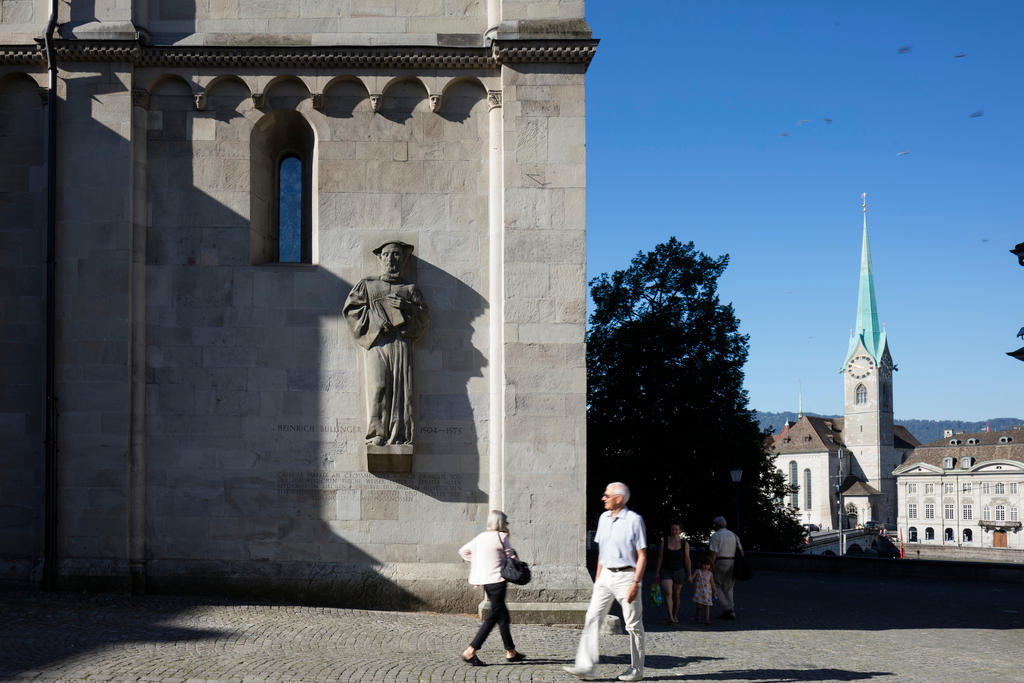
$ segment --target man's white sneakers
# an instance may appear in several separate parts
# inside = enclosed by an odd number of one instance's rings
[[[637,669],[630,667],[622,674],[618,676],[618,680],[628,682],[642,681],[643,676]]]

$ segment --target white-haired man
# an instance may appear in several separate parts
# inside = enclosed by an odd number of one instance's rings
[[[734,587],[735,581],[734,577],[735,559],[737,555],[742,556],[744,552],[738,536],[734,533],[727,529],[726,518],[719,516],[713,520],[712,524],[714,531],[709,541],[714,579],[718,588],[720,600],[723,610],[720,619],[735,619]]]
[[[594,675],[599,658],[599,638],[600,626],[615,599],[621,604],[626,630],[630,637],[631,667],[617,678],[621,681],[640,681],[644,676],[644,631],[642,619],[642,602],[640,590],[647,560],[646,555],[647,542],[645,526],[641,516],[625,507],[629,497],[629,488],[619,481],[607,485],[602,499],[606,511],[601,515],[594,541],[599,544],[599,554],[593,590],[574,664],[564,670],[580,678],[587,679]]]

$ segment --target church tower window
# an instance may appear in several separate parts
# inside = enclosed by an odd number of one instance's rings
[[[301,263],[303,237],[302,230],[303,225],[302,214],[302,162],[298,156],[288,155],[281,160],[278,170],[278,261],[284,263]]]
[[[795,509],[799,507],[798,488],[798,467],[796,461],[792,461],[788,464],[790,469],[789,476],[789,482],[791,490],[790,497],[790,506]]]
[[[867,403],[868,392],[866,388],[863,384],[859,384],[856,389],[856,405],[863,405]]]
[[[811,470],[808,468],[804,470],[804,486],[805,508],[810,509],[812,505],[811,496]]]

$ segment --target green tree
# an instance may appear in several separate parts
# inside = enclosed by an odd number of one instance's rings
[[[652,542],[661,536],[671,519],[679,520],[690,538],[707,539],[712,518],[721,513],[750,549],[791,549],[802,541],[798,521],[780,504],[789,489],[766,452],[765,438],[748,406],[742,370],[748,355],[748,336],[741,334],[732,306],[719,301],[717,284],[728,263],[728,255],[713,259],[674,238],[647,253],[637,253],[629,268],[594,278],[589,284],[595,306],[587,336],[588,396],[588,485],[591,524],[602,511],[596,503],[605,484],[611,481],[626,481],[633,493],[632,507],[645,516]],[[729,472],[742,468],[742,481],[734,485]],[[734,519],[739,508],[739,529]]]

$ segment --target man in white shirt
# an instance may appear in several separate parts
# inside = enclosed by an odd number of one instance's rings
[[[713,520],[712,525],[715,530],[709,541],[714,579],[719,591],[720,601],[724,611],[719,617],[725,619],[735,619],[734,590],[734,576],[735,556],[743,554],[743,548],[737,535],[726,528],[726,521],[724,517],[718,516]]]
[[[629,497],[629,488],[619,481],[608,485],[602,497],[606,511],[601,515],[594,541],[599,544],[599,555],[593,591],[574,665],[564,670],[582,679],[588,679],[594,675],[599,658],[599,628],[615,599],[621,604],[626,632],[630,635],[631,666],[617,679],[621,681],[641,681],[644,670],[644,632],[642,620],[642,601],[640,591],[647,560],[646,555],[647,542],[645,526],[641,516],[625,507]]]

